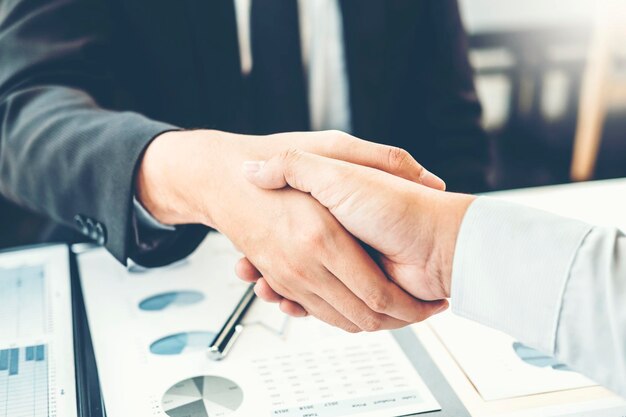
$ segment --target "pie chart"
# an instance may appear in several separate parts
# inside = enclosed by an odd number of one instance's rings
[[[513,348],[518,357],[525,362],[533,366],[542,368],[547,367],[557,370],[569,371],[570,369],[566,365],[559,362],[554,358],[522,344],[518,342],[513,342]]]
[[[169,292],[166,292],[154,295],[143,300],[139,304],[139,308],[144,311],[160,311],[172,307],[181,307],[199,303],[204,299],[204,295],[197,291],[173,291]]]
[[[167,390],[162,399],[162,408],[169,417],[220,417],[229,415],[238,409],[243,401],[243,392],[239,386],[231,380],[217,376],[197,376],[177,383]]]
[[[177,355],[202,350],[206,350],[213,341],[216,335],[214,332],[196,331],[194,332],[183,332],[167,336],[157,340],[150,345],[150,352],[157,355]]]

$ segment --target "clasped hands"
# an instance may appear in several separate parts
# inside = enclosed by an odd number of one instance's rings
[[[254,137],[214,131],[189,131],[163,133],[147,149],[138,173],[137,192],[141,202],[161,222],[172,224],[203,223],[224,233],[246,257],[237,264],[237,275],[246,281],[255,282],[255,291],[263,300],[279,303],[283,312],[294,316],[312,315],[330,324],[351,332],[399,328],[425,319],[447,308],[455,242],[463,216],[473,197],[445,192],[444,182],[418,164],[408,153],[400,149],[361,140],[341,132],[288,133]]]
[[[282,190],[286,187],[308,194],[327,209],[352,236],[373,249],[373,260],[354,248],[354,241],[345,249],[322,229],[303,229],[304,235],[294,237],[294,244],[305,244],[312,252],[321,252],[328,263],[333,264],[338,259],[344,262],[342,273],[329,280],[325,272],[304,285],[297,282],[288,285],[264,274],[245,257],[237,265],[237,275],[244,280],[255,283],[255,293],[265,301],[279,303],[282,311],[297,318],[311,313],[323,319],[318,313],[320,305],[333,309],[334,316],[344,316],[327,321],[349,331],[370,331],[395,328],[419,321],[446,309],[449,295],[453,254],[460,223],[472,197],[444,193],[445,184],[401,150],[393,150],[407,169],[399,172],[404,178],[373,168],[321,156],[290,148],[267,161],[246,161],[243,166],[244,175],[252,183],[265,190]],[[311,300],[312,293],[306,289],[307,285],[316,289],[319,300]],[[350,257],[351,250],[358,256]],[[418,178],[414,182],[405,178]]]

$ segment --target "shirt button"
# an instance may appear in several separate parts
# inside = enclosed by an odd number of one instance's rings
[[[95,231],[97,236],[96,240],[98,244],[102,246],[106,243],[106,230],[104,226],[100,223],[97,223],[95,227]]]
[[[89,235],[90,235],[93,233],[95,226],[94,222],[91,218],[87,218],[85,221],[85,226],[87,230]]]
[[[93,220],[89,219],[87,219],[86,222],[86,227],[88,232],[87,234],[90,239],[95,240],[97,239],[97,236],[95,228],[95,224]]]
[[[88,235],[89,231],[86,224],[84,219],[83,216],[79,215],[75,215],[74,218],[75,223],[80,232],[84,235]]]

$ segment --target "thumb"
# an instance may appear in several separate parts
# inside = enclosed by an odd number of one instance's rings
[[[248,181],[260,188],[267,189],[278,189],[286,187],[288,185],[284,177],[281,167],[276,164],[272,164],[273,166],[266,168],[267,161],[261,160],[257,161],[245,161],[243,164],[243,169],[244,175]]]
[[[334,182],[335,167],[331,160],[320,156],[293,149],[281,153],[266,161],[246,161],[243,165],[244,174],[248,181],[263,189],[278,189],[289,186],[300,191],[315,194],[315,191],[326,188]]]

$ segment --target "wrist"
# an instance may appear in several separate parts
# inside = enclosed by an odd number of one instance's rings
[[[471,195],[452,193],[441,193],[439,201],[435,209],[439,213],[435,229],[435,238],[432,258],[435,260],[437,266],[436,271],[437,279],[446,298],[450,297],[451,291],[452,269],[457,239],[463,219],[469,207],[476,197]]]
[[[211,226],[212,222],[210,215],[195,199],[199,189],[194,186],[197,180],[198,171],[194,172],[193,166],[202,148],[207,146],[206,142],[214,142],[218,140],[214,135],[208,135],[202,131],[169,131],[157,136],[146,149],[138,169],[135,182],[135,194],[137,199],[150,214],[161,223],[169,225],[199,223]]]

